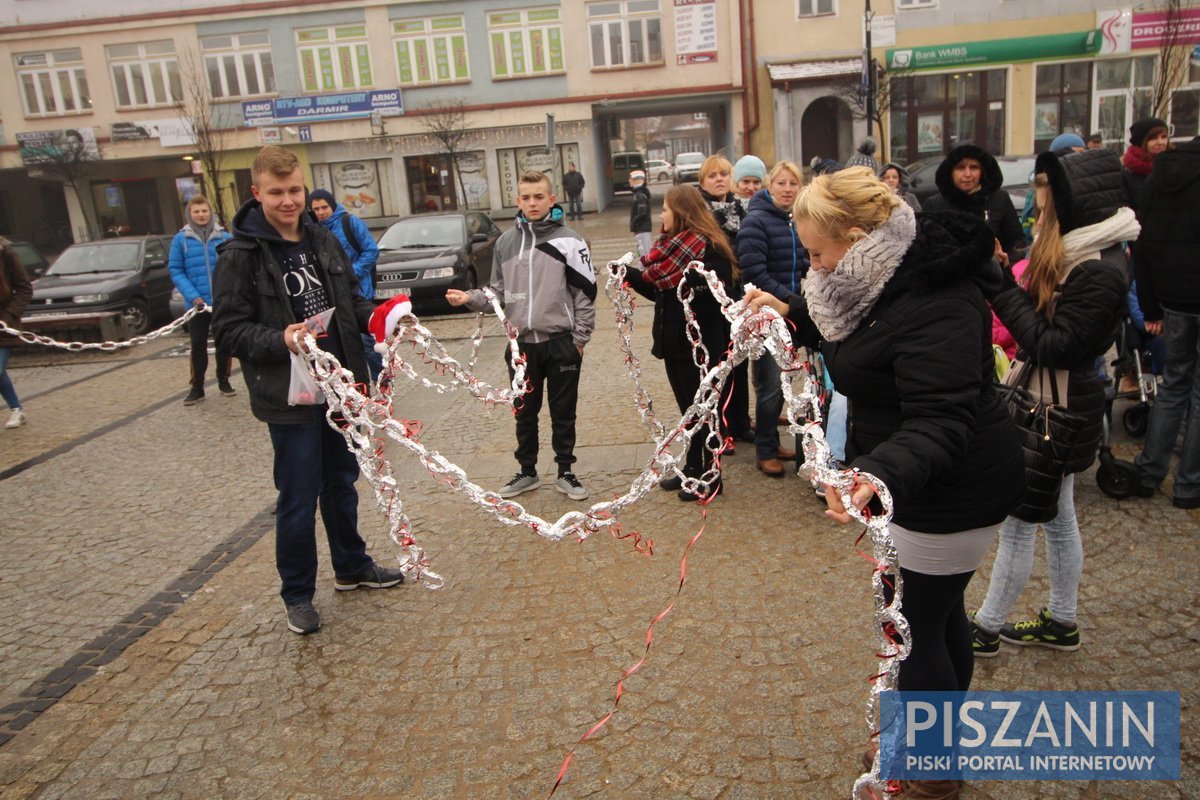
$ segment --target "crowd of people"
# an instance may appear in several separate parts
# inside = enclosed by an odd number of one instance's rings
[[[1200,405],[1200,287],[1194,263],[1200,236],[1200,139],[1172,147],[1166,123],[1151,117],[1134,123],[1124,156],[1064,134],[1036,159],[1032,185],[1033,235],[1030,244],[992,154],[972,143],[954,146],[936,171],[937,193],[920,204],[909,191],[904,167],[875,159],[876,144],[867,139],[845,163],[816,158],[809,174],[794,161],[709,156],[697,184],[668,189],[656,226],[644,172],[633,171],[630,225],[641,258],[626,274],[632,288],[653,301],[652,340],[681,414],[692,407],[706,367],[725,357],[731,330],[707,283],[687,267],[697,261],[751,308],[772,307],[794,326],[794,343],[817,354],[843,413],[828,415],[828,436],[840,465],[882,478],[895,500],[892,523],[912,640],[899,674],[899,689],[966,691],[976,658],[995,656],[1003,643],[1073,651],[1081,646],[1077,602],[1085,555],[1074,500],[1074,477],[1094,463],[1110,398],[1103,381],[1103,360],[1129,310],[1131,281],[1145,332],[1163,337],[1163,375],[1143,451],[1135,461],[1138,496],[1152,497],[1166,476],[1181,426],[1187,429],[1175,477],[1173,505],[1200,508],[1200,427],[1192,416]],[[253,193],[224,232],[204,197],[193,197],[170,252],[170,271],[186,302],[203,311],[191,319],[191,380],[186,406],[203,400],[210,324],[216,343],[216,374],[221,394],[232,395],[230,359],[239,358],[255,417],[266,423],[275,454],[276,558],[288,627],[300,635],[317,631],[315,515],[322,511],[338,590],[395,587],[404,575],[371,560],[357,528],[357,462],[321,405],[294,404],[287,398],[292,360],[313,317],[337,310],[318,342],[366,385],[380,374],[378,342],[390,333],[373,301],[376,248],[367,228],[323,190],[309,192],[294,153],[268,145],[253,162]],[[544,399],[550,409],[557,490],[575,501],[590,496],[574,469],[579,377],[595,324],[596,279],[586,241],[563,222],[579,217],[582,175],[567,184],[573,207],[565,214],[546,174],[520,175],[515,223],[496,243],[491,285],[515,327],[529,388],[515,414],[517,472],[497,493],[509,498],[538,488],[538,419]],[[740,442],[753,443],[758,471],[779,479],[796,453],[781,442],[782,381],[790,379],[769,354],[733,372],[723,388],[715,431],[708,418],[695,419],[682,470],[660,481],[684,501],[711,502],[726,489],[720,462]],[[1018,366],[1007,373],[1054,387],[1054,400],[1085,421],[1047,505],[1027,496],[1023,450],[998,387],[995,344]],[[0,239],[0,320],[17,327],[31,286],[7,242]],[[1037,529],[1044,529],[1051,594],[1033,619],[1010,619],[1033,566]],[[10,410],[6,428],[25,424],[25,415],[6,369],[11,350],[0,340],[0,391]],[[968,613],[964,590],[995,544],[996,552],[986,600]],[[912,784],[906,797],[957,797],[954,782]],[[483,310],[490,304],[483,291],[448,291],[449,304]],[[819,486],[832,521],[852,519],[838,493]],[[848,496],[858,510],[879,507],[871,487],[862,482]],[[693,310],[700,334],[690,336],[683,302]]]

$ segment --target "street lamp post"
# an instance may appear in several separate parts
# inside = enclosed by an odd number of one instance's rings
[[[865,0],[864,22],[865,26],[863,65],[865,76],[866,91],[865,106],[868,135],[874,136],[875,102],[875,73],[872,52],[872,29],[873,12],[871,8],[871,0]]]

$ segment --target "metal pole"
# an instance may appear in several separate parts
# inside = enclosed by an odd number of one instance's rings
[[[868,136],[874,136],[874,122],[876,114],[875,105],[875,74],[872,53],[872,28],[873,13],[871,7],[871,0],[865,0],[865,38],[864,69],[866,70],[867,84],[866,111],[867,131]]]

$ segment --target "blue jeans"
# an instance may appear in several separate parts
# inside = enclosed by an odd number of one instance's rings
[[[581,195],[569,195],[569,211],[568,215],[570,219],[581,219],[583,215],[583,211],[582,196]]]
[[[376,342],[374,335],[362,334],[362,338],[364,350],[364,354],[368,367],[369,374],[372,381],[377,381],[383,367],[382,354],[374,350]]]
[[[846,459],[845,451],[848,432],[848,398],[835,391],[832,396],[827,414],[826,433],[826,438],[832,457],[838,461],[844,463]]]
[[[783,398],[781,384],[781,369],[774,356],[765,351],[762,356],[754,362],[754,381],[756,393],[755,424],[755,440],[757,460],[777,459],[780,445],[778,426],[778,420],[783,407]]]
[[[21,408],[21,404],[11,380],[7,372],[7,367],[11,354],[11,348],[7,347],[0,347],[0,393],[10,409],[16,409]]]
[[[276,562],[281,581],[281,597],[288,604],[312,600],[315,593],[317,572],[316,513],[319,504],[326,532],[335,575],[344,576],[354,575],[372,563],[357,527],[358,499],[355,483],[359,475],[358,465],[343,436],[322,419],[318,424],[268,424],[274,451],[274,480],[278,493],[276,512]]]
[[[1187,428],[1175,479],[1174,497],[1184,499],[1200,498],[1200,370],[1196,367],[1200,354],[1200,316],[1164,310],[1163,338],[1165,345],[1164,382],[1158,389],[1150,414],[1144,449],[1135,460],[1142,484],[1148,487],[1157,486],[1168,474],[1171,457],[1180,427],[1186,420]]]
[[[1042,526],[1045,531],[1048,572],[1050,583],[1049,614],[1057,621],[1068,625],[1076,623],[1078,589],[1083,567],[1083,551],[1073,498],[1074,475],[1066,475],[1061,485],[1057,516]],[[999,542],[986,598],[975,617],[976,624],[989,631],[998,631],[1022,592],[1032,571],[1038,524],[1025,522],[1009,516],[999,528]]]

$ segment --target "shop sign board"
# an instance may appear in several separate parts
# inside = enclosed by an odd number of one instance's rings
[[[292,124],[368,117],[376,112],[385,117],[403,114],[403,106],[400,89],[390,89],[342,93],[338,94],[272,98],[242,102],[242,115],[245,126],[252,127],[276,124]]]
[[[1077,57],[1090,57],[1099,52],[1101,37],[1097,30],[996,40],[969,42],[907,48],[893,48],[886,51],[888,69],[894,71],[918,70]]]

